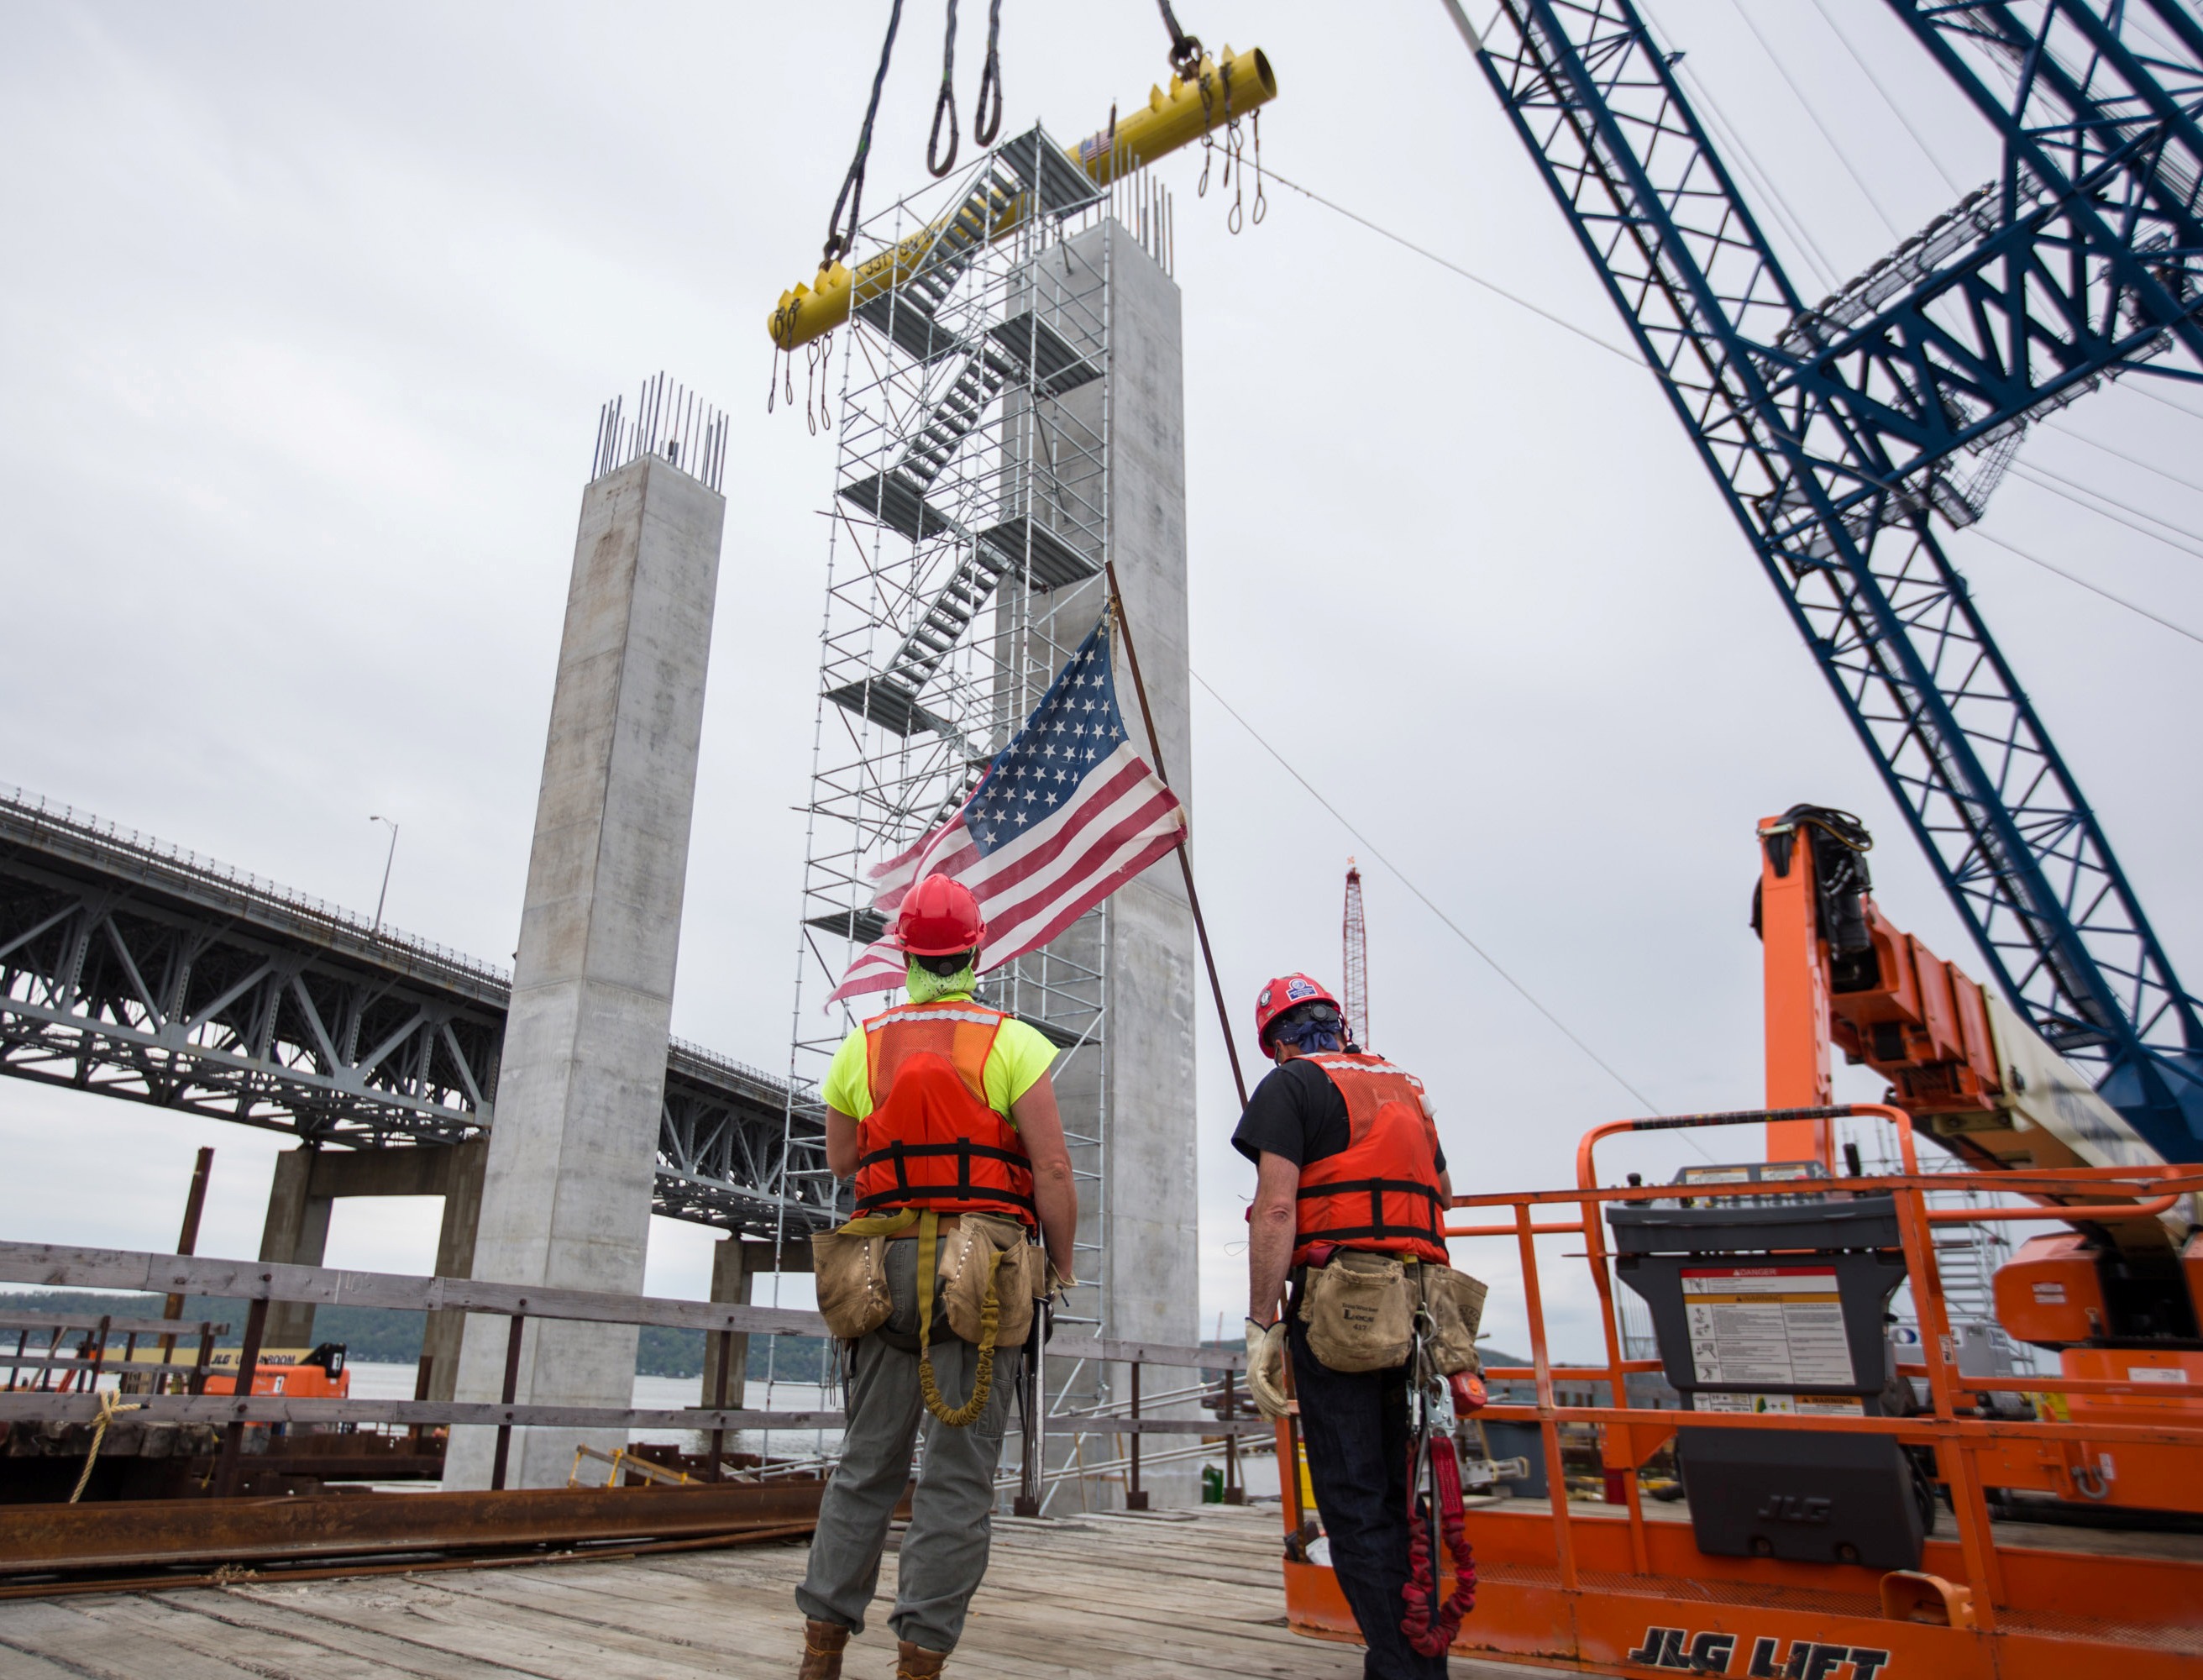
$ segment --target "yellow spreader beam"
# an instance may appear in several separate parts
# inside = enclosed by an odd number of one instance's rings
[[[1204,57],[1192,81],[1173,76],[1166,87],[1153,87],[1147,103],[1117,118],[1113,130],[1103,128],[1066,152],[1097,187],[1184,146],[1275,98],[1278,87],[1270,63],[1259,48],[1235,55],[1227,44],[1221,59]],[[837,262],[821,270],[813,282],[783,293],[766,322],[769,336],[777,347],[787,351],[818,339],[848,320],[854,302],[877,295],[916,274],[948,223],[945,218],[851,269]],[[1005,196],[994,206],[985,236],[991,244],[1022,227],[1031,210],[1027,196]]]

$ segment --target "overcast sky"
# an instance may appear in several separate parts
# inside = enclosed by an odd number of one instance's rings
[[[811,5],[0,5],[0,494],[6,501],[0,778],[333,900],[371,910],[385,855],[378,811],[403,822],[388,903],[394,923],[505,963],[513,949],[575,521],[599,404],[662,367],[731,411],[727,524],[674,1030],[763,1067],[785,1066],[832,453],[793,413],[764,414],[766,309],[811,268],[862,110],[885,5],[817,0]],[[1650,374],[1273,183],[1265,222],[1232,238],[1191,154],[1170,163],[1184,301],[1194,665],[1521,982],[1662,1110],[1751,1106],[1762,1094],[1758,950],[1746,926],[1757,819],[1805,799],[1861,813],[1887,913],[1978,973],[1982,966]],[[1336,978],[1344,860],[1367,867],[1374,1045],[1428,1080],[1461,1189],[1564,1185],[1580,1132],[1639,1104],[1523,1003],[1196,688],[1191,809],[1212,933],[1235,1011],[1281,969]],[[1180,15],[1212,43],[1266,47],[1283,90],[1262,125],[1265,163],[1616,345],[1624,330],[1438,0],[1344,6],[1200,0]],[[1881,5],[1824,0],[1934,155],[1896,123],[1813,0],[1745,0],[1774,60],[1732,0],[1657,0],[1655,24],[1811,238],[1808,257],[1760,204],[1808,297],[1863,268],[1941,209],[1993,167],[1988,134]],[[2190,983],[2203,963],[2203,890],[2191,859],[2203,648],[1964,534],[1950,546]],[[12,1081],[0,1083],[0,1233],[151,1249],[171,1244],[194,1147],[218,1147],[204,1253],[253,1254],[278,1137]],[[1162,73],[1163,34],[1146,0],[1078,9],[1007,0],[1002,56],[1009,121],[1078,138]],[[2118,387],[2031,435],[2022,458],[2195,529],[2198,497],[2094,444],[2193,478],[2203,423]],[[2013,478],[1986,528],[2203,631],[2196,560]],[[1226,1145],[1236,1110],[1215,1026],[1204,1018],[1201,1076],[1203,1314],[1238,1316],[1247,1170]],[[912,0],[877,130],[870,203],[917,187],[941,42],[938,5]],[[340,1204],[330,1263],[424,1271],[434,1261],[434,1204]],[[650,1287],[705,1294],[710,1233],[657,1222]],[[1496,1280],[1493,1328],[1521,1345],[1505,1256],[1460,1255]],[[1690,1153],[1671,1139],[1611,1160],[1663,1174]],[[966,7],[962,97],[977,79],[984,8]],[[1556,1309],[1580,1333],[1585,1290],[1572,1271]]]

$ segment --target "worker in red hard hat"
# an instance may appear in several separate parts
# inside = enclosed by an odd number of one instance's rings
[[[890,1305],[877,1327],[845,1341],[848,1423],[840,1458],[825,1490],[798,1604],[807,1621],[801,1680],[837,1680],[848,1635],[862,1630],[893,1513],[909,1478],[914,1436],[924,1429],[924,1457],[899,1557],[897,1601],[888,1619],[899,1641],[899,1680],[940,1675],[987,1566],[994,1485],[1020,1351],[960,1340],[950,1324],[941,1262],[953,1253],[1001,1252],[995,1278],[1047,1280],[1031,1293],[1048,1293],[1071,1281],[1078,1202],[1049,1069],[1055,1050],[1035,1028],[975,1000],[976,969],[985,931],[979,904],[962,884],[936,873],[918,883],[900,906],[894,937],[907,959],[907,998],[849,1032],[823,1080],[828,1165],[839,1179],[854,1179],[856,1219],[818,1243],[875,1242]],[[821,1306],[826,1310],[827,1249],[821,1248]],[[921,1318],[919,1278],[934,1284]]]
[[[1409,1578],[1408,1369],[1404,1357],[1396,1368],[1345,1371],[1328,1368],[1311,1347],[1302,1310],[1312,1274],[1347,1251],[1376,1253],[1415,1266],[1446,1263],[1440,1212],[1451,1198],[1450,1175],[1420,1081],[1354,1044],[1338,999],[1309,975],[1291,973],[1262,986],[1255,1009],[1258,1043],[1277,1064],[1252,1092],[1231,1141],[1258,1169],[1249,1241],[1249,1387],[1260,1406],[1273,1417],[1284,1414],[1283,1357],[1290,1339],[1293,1381],[1312,1487],[1335,1574],[1364,1636],[1367,1680],[1444,1680],[1445,1656],[1419,1654],[1402,1631],[1403,1588]],[[1290,1285],[1291,1299],[1283,1317],[1279,1304]]]

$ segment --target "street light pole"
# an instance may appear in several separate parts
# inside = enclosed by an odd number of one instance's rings
[[[386,823],[390,830],[390,840],[374,925],[375,934],[379,938],[396,843],[399,836],[399,825],[394,820],[380,815],[371,815],[369,821]]]

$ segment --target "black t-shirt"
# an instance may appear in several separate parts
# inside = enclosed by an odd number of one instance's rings
[[[1258,1164],[1262,1151],[1277,1155],[1302,1168],[1345,1151],[1350,1138],[1350,1121],[1344,1097],[1335,1083],[1316,1062],[1296,1058],[1279,1065],[1263,1078],[1251,1095],[1231,1141],[1243,1156]],[[1442,1146],[1437,1151],[1435,1165],[1439,1173],[1447,1170]]]

